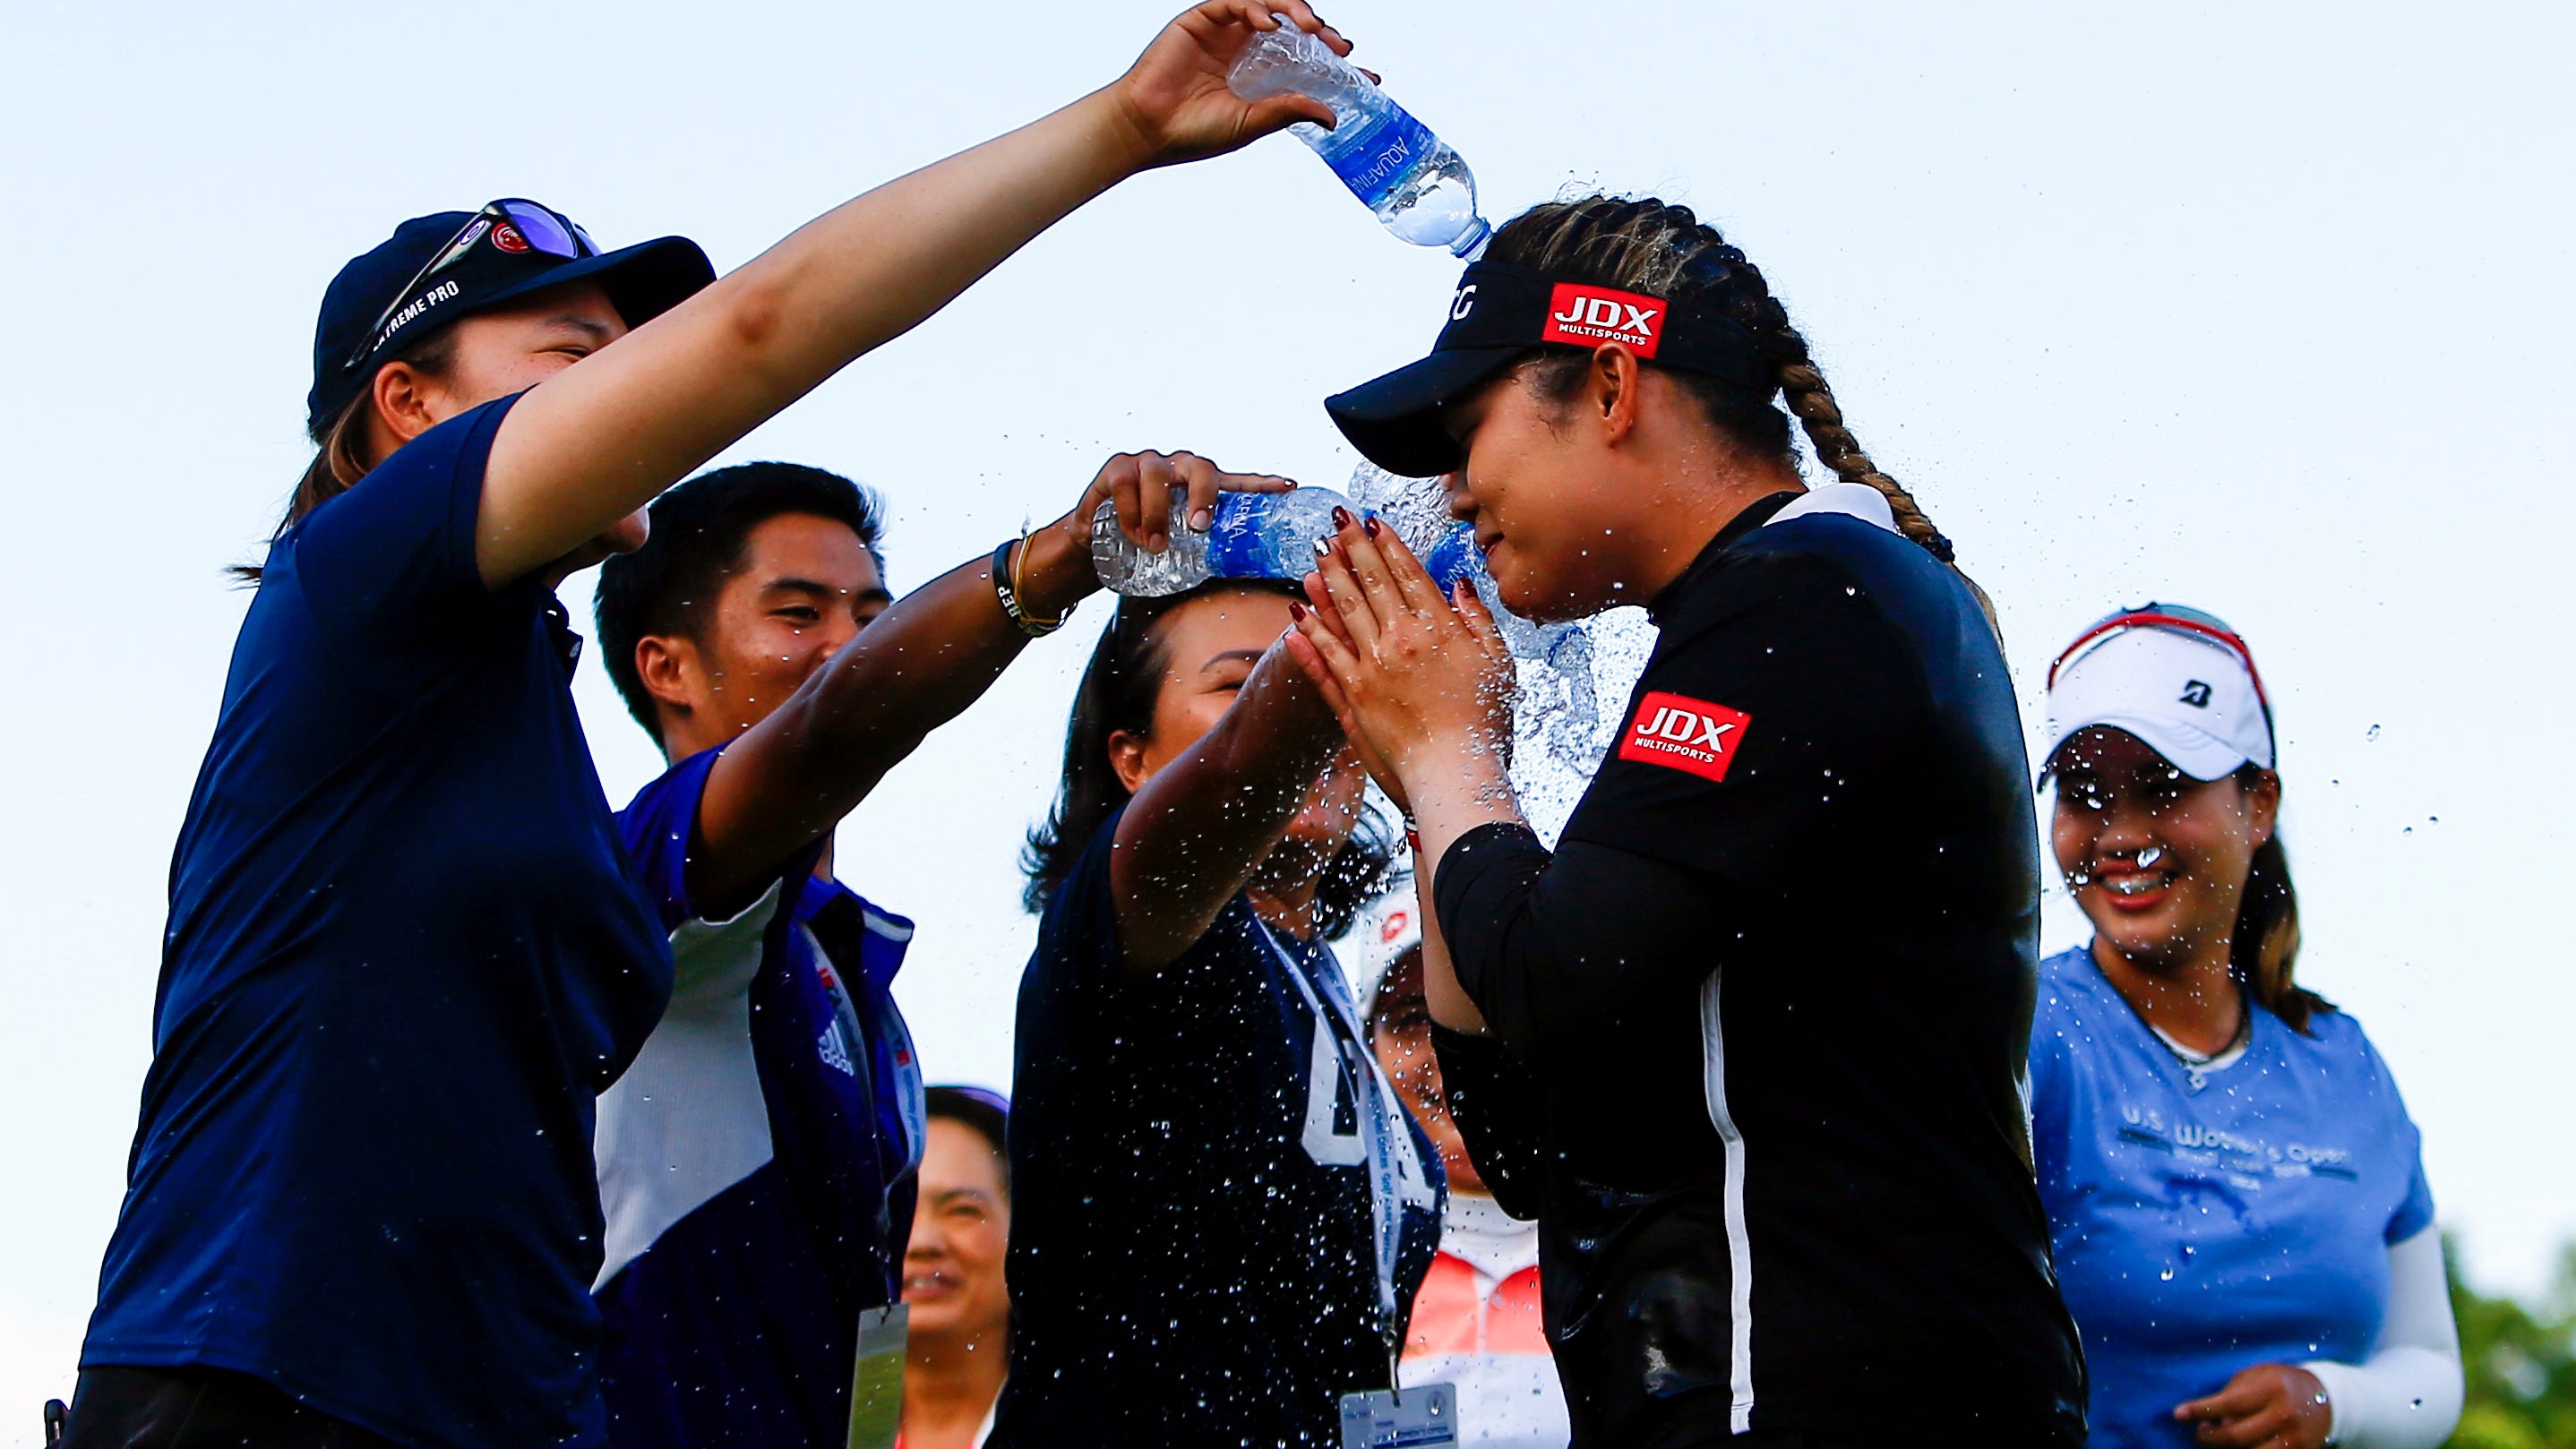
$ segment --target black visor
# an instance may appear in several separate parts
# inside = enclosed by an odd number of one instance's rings
[[[1587,349],[1614,341],[1628,345],[1640,358],[1767,392],[1776,382],[1750,330],[1722,315],[1673,307],[1664,300],[1502,263],[1479,262],[1468,267],[1450,304],[1447,320],[1428,357],[1326,400],[1327,414],[1368,460],[1398,476],[1427,477],[1452,471],[1463,463],[1463,452],[1441,423],[1440,406],[1468,395],[1533,347],[1558,346]]]

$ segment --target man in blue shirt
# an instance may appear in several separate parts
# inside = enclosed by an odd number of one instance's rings
[[[1187,489],[1193,512],[1212,507],[1220,474],[1201,458],[1144,454],[1114,458],[1062,520],[955,569],[895,605],[882,581],[877,501],[846,479],[811,468],[761,462],[709,473],[655,503],[648,545],[602,570],[596,615],[612,678],[674,766],[633,800],[618,822],[677,962],[672,1007],[625,1076],[601,1098],[595,1147],[606,1229],[597,1298],[609,1330],[601,1372],[611,1443],[625,1449],[738,1444],[773,1449],[844,1444],[860,1315],[897,1299],[923,1131],[920,1073],[889,987],[911,936],[911,923],[877,910],[831,877],[831,831],[893,765],[983,693],[1028,640],[1052,631],[1097,583],[1089,556],[1092,511],[1109,501],[1130,519],[1167,519],[1174,489]]]

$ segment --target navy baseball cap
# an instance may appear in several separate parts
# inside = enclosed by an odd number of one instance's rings
[[[308,396],[308,428],[317,431],[364,390],[386,358],[457,320],[549,287],[586,279],[598,282],[629,327],[640,326],[714,280],[714,270],[702,250],[686,238],[665,237],[603,254],[571,220],[534,203],[514,199],[494,202],[479,212],[441,212],[403,222],[388,240],[344,265],[324,295],[315,335],[313,384]]]
[[[1326,411],[1352,445],[1371,462],[1400,477],[1431,477],[1462,467],[1463,451],[1441,422],[1440,408],[1471,394],[1533,348],[1559,346],[1589,350],[1609,341],[1624,342],[1642,359],[1767,391],[1776,385],[1776,367],[1764,358],[1751,330],[1720,314],[1512,264],[1481,261],[1466,268],[1430,356],[1326,400]]]

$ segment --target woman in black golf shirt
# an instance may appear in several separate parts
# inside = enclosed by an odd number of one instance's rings
[[[2021,1085],[2034,979],[2038,880],[2022,733],[1996,635],[1939,533],[1855,444],[1803,342],[1743,255],[1681,207],[1598,198],[1539,207],[1503,228],[1463,280],[1432,356],[1327,403],[1359,450],[1399,475],[1451,474],[1452,509],[1473,524],[1504,604],[1544,620],[1645,603],[1661,634],[1610,754],[1551,856],[1520,819],[1507,782],[1509,661],[1472,593],[1445,601],[1393,535],[1345,529],[1312,579],[1299,651],[1413,808],[1434,880],[1438,936],[1426,953],[1443,1070],[1478,1168],[1510,1209],[1542,1219],[1547,1321],[1580,1445],[2081,1443],[2081,1353],[2057,1292],[2031,1171]],[[1776,395],[1801,419],[1836,484],[1804,490]]]

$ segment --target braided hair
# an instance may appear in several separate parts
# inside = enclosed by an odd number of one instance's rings
[[[1774,373],[1771,388],[1759,391],[1722,379],[1677,369],[1669,374],[1706,409],[1711,421],[1741,447],[1795,465],[1788,420],[1771,401],[1774,392],[1800,423],[1819,461],[1843,481],[1868,485],[1885,496],[1900,533],[1955,568],[1953,544],[1932,523],[1908,490],[1873,461],[1850,430],[1824,373],[1757,268],[1716,229],[1700,222],[1688,207],[1651,198],[1629,200],[1598,195],[1534,206],[1496,230],[1486,259],[1528,267],[1718,313],[1749,329]],[[1589,367],[1585,356],[1561,348],[1534,351],[1532,382],[1542,397],[1560,403],[1573,397]],[[1969,587],[1991,619],[1992,607],[1971,580]]]

